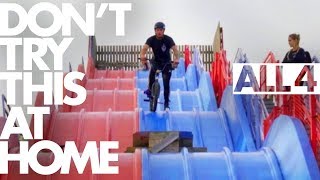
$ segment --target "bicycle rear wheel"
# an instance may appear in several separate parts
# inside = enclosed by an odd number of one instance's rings
[[[158,100],[160,93],[160,85],[158,81],[155,81],[153,85],[152,86],[151,92],[152,98],[150,101],[150,111],[155,112],[157,108]]]

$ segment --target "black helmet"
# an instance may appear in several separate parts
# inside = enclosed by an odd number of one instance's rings
[[[165,24],[162,22],[158,22],[154,25],[154,29],[160,28],[161,29],[165,29]]]

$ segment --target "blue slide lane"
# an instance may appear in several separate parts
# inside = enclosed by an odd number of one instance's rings
[[[286,116],[280,116],[273,125],[263,147],[257,151],[253,152],[231,152],[229,148],[225,148],[220,152],[196,153],[189,153],[185,148],[179,153],[166,153],[154,154],[150,153],[144,148],[142,152],[142,175],[144,180],[198,180],[209,180],[213,179],[226,180],[232,179],[247,180],[279,180],[283,179],[288,180],[318,180],[320,177],[318,168],[309,143],[306,133],[303,126],[299,120]]]
[[[251,132],[249,120],[246,115],[244,105],[240,95],[234,95],[232,91],[232,87],[228,86],[224,92],[219,109],[217,105],[214,92],[208,72],[201,72],[200,78],[196,73],[199,73],[194,65],[189,65],[186,73],[180,63],[178,68],[173,71],[172,75],[170,98],[170,111],[163,111],[163,105],[159,103],[157,112],[149,112],[149,102],[144,102],[145,96],[142,91],[146,88],[148,80],[148,72],[138,71],[136,81],[138,92],[139,124],[140,131],[190,131],[193,135],[193,147],[206,147],[209,152],[203,153],[191,153],[185,148],[179,153],[162,153],[154,154],[150,153],[145,149],[142,150],[142,171],[143,179],[148,180],[173,180],[182,179],[189,180],[234,179],[275,180],[286,179],[290,180],[303,179],[317,180],[320,179],[319,170],[303,125],[299,120],[286,116],[280,116],[273,124],[266,139],[262,147],[257,149]],[[163,92],[161,92],[159,102],[163,101]],[[162,79],[160,78],[161,87],[162,85]]]

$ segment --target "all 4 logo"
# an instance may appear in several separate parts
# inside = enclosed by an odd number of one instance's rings
[[[303,64],[285,63],[281,64],[277,63],[233,63],[233,90],[234,94],[320,94],[320,87],[316,84],[320,79],[320,64]],[[262,85],[266,86],[268,91],[260,91]],[[269,91],[270,89],[273,91]]]

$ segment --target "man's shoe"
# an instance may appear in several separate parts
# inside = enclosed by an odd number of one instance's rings
[[[169,104],[169,102],[167,101],[165,101],[164,106],[164,112],[167,108],[170,109]]]
[[[152,98],[151,94],[151,90],[148,89],[144,91],[144,95],[145,93],[149,99]]]

